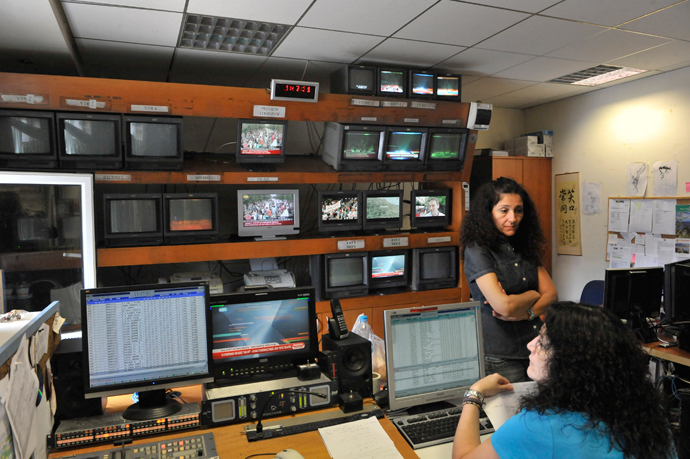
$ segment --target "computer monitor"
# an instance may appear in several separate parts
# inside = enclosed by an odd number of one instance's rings
[[[325,233],[343,231],[354,231],[362,229],[363,215],[361,202],[362,200],[362,191],[318,191],[318,204],[320,209],[318,225],[318,229],[320,233]]]
[[[208,243],[217,242],[219,233],[218,224],[218,193],[167,193],[163,195],[164,219],[164,243],[168,245],[202,243]]]
[[[456,128],[430,128],[429,131],[427,152],[426,153],[426,170],[459,171],[463,169],[469,133],[469,130]]]
[[[690,321],[690,260],[683,260],[672,263],[666,264],[664,268],[664,293],[663,297],[664,303],[664,309],[666,316],[667,322],[678,323]]]
[[[0,169],[54,169],[58,167],[58,152],[56,142],[54,113],[45,111],[21,110],[0,110]]]
[[[436,404],[463,397],[466,389],[485,376],[480,306],[479,301],[431,306],[394,309],[384,311],[384,319],[389,405],[392,411],[431,404]]]
[[[161,284],[96,288],[81,290],[84,397],[93,398],[139,392],[139,402],[127,408],[123,414],[124,419],[143,420],[155,420],[174,414],[182,408],[180,404],[166,397],[166,389],[209,382],[213,380],[210,369],[211,355],[207,337],[210,332],[209,286],[204,282],[188,282],[176,284]]]
[[[370,290],[385,290],[395,288],[398,292],[401,287],[407,287],[409,283],[410,271],[410,252],[406,249],[391,249],[391,250],[369,251],[369,286]]]
[[[283,163],[285,159],[285,145],[287,126],[287,120],[282,120],[238,119],[236,162],[245,165],[251,170],[263,170],[271,163]]]
[[[135,115],[123,115],[124,126],[125,162],[125,168],[133,170],[182,170],[184,158],[183,147],[183,117],[170,117]]]
[[[406,88],[407,90],[407,72],[405,69],[387,68],[378,68],[378,81],[377,96],[387,96],[406,97],[407,95]]]
[[[461,101],[461,89],[462,77],[458,74],[438,74],[436,78],[436,100],[445,100],[459,102]]]
[[[58,143],[59,147],[59,162],[60,168],[67,169],[102,170],[122,169],[124,162],[123,157],[121,135],[121,115],[98,113],[56,113]]]
[[[258,241],[286,239],[287,235],[298,234],[300,229],[299,198],[299,191],[295,189],[280,189],[276,190],[266,189],[256,189],[250,190],[237,190],[238,226],[238,236],[243,237],[253,237]]]
[[[396,229],[402,227],[403,211],[403,190],[364,190],[362,199],[363,207],[363,229],[369,231],[373,230]]]
[[[325,123],[322,160],[339,171],[378,171],[383,169],[382,157],[384,148],[386,127],[382,126],[350,125],[337,123]]]
[[[441,228],[450,225],[451,219],[451,189],[421,190],[411,190],[410,205],[411,205],[410,214],[410,226],[414,228]]]
[[[368,252],[348,252],[346,253],[338,253],[315,255],[310,256],[310,272],[312,284],[316,290],[317,301],[322,301],[328,299],[335,299],[368,296],[369,289]]]
[[[432,290],[457,287],[459,282],[458,271],[458,248],[455,246],[447,246],[445,247],[434,247],[418,248],[412,249],[412,261],[411,280],[410,285],[412,289],[417,291]]]
[[[212,351],[212,370],[216,381],[258,378],[262,376],[276,376],[289,373],[296,369],[296,365],[315,361],[318,354],[317,321],[314,289],[310,287],[291,288],[219,295],[212,296],[210,301],[212,332],[209,337],[209,346]]]
[[[137,193],[133,194],[103,194],[104,222],[104,241],[106,247],[121,247],[162,245],[164,236],[163,231],[163,217],[162,194],[158,193]]]
[[[367,96],[372,96],[376,95],[377,73],[377,68],[375,67],[356,65],[346,65],[332,72],[331,77],[331,92],[339,94],[351,94]]]
[[[409,87],[408,92],[408,97],[419,99],[435,99],[436,95],[436,73],[417,70],[410,70],[408,76],[408,83]]]
[[[386,143],[383,158],[384,170],[395,171],[417,171],[424,170],[427,144],[428,128],[406,127],[388,127],[386,134]]]

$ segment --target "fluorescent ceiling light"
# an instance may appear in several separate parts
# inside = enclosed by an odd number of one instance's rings
[[[647,70],[608,65],[598,65],[598,66],[587,69],[560,77],[549,81],[551,83],[562,83],[589,86],[594,86],[606,83],[638,74],[646,72]]]

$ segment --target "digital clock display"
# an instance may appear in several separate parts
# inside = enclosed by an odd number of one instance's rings
[[[319,83],[312,82],[281,80],[277,80],[273,79],[271,86],[271,100],[303,101],[304,102],[317,102],[318,96]]]

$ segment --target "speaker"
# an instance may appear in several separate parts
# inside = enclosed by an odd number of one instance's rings
[[[82,365],[82,349],[81,338],[61,340],[51,359],[51,365],[57,405],[55,419],[60,420],[103,415],[105,399],[98,398],[92,399],[85,399]]]
[[[322,335],[322,351],[319,356],[319,364],[325,374],[338,381],[340,395],[355,390],[362,398],[371,397],[372,393],[372,347],[370,341],[354,333],[350,333],[346,339],[334,340],[327,334]]]

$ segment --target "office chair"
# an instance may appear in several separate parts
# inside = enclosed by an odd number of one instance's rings
[[[589,304],[602,306],[604,301],[604,288],[605,282],[602,280],[592,280],[587,283],[584,287],[580,299],[580,303],[585,303]]]

